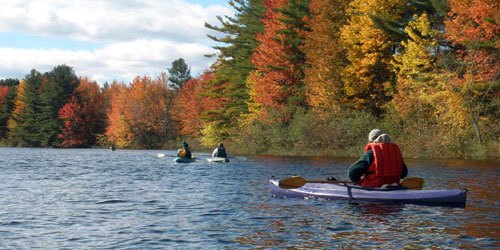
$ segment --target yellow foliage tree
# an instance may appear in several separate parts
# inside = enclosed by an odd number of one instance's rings
[[[331,110],[338,111],[344,98],[342,77],[341,73],[347,62],[344,49],[340,42],[340,28],[347,22],[346,13],[346,9],[350,1],[346,0],[339,1],[333,0],[312,0],[310,6],[312,17],[309,23],[311,31],[307,34],[304,49],[306,53],[307,63],[311,66],[305,70],[305,77],[307,101],[308,105],[321,110]]]
[[[383,16],[390,19],[397,20],[404,11],[408,1],[392,0],[383,1],[377,0],[354,0],[347,10],[350,20],[341,30],[341,34],[342,42],[347,51],[347,57],[350,63],[345,69],[343,73],[346,95],[350,99],[349,104],[355,109],[368,111],[375,115],[380,115],[383,111],[383,106],[391,99],[394,86],[394,74],[391,68],[392,55],[395,45],[390,36],[379,29],[375,27],[370,15]]]
[[[397,78],[397,92],[393,98],[392,103],[396,109],[407,122],[411,125],[409,129],[415,128],[418,131],[417,138],[424,136],[424,130],[427,131],[433,126],[438,129],[437,132],[441,132],[440,137],[444,139],[443,143],[449,142],[454,139],[449,137],[450,134],[459,135],[465,131],[466,121],[466,111],[461,104],[462,98],[454,92],[450,85],[450,76],[438,67],[436,55],[435,51],[438,45],[438,32],[432,29],[427,15],[425,13],[419,16],[415,15],[405,28],[405,32],[410,39],[402,42],[403,52],[395,55],[393,64]],[[425,136],[433,136],[428,134]]]
[[[249,75],[246,80],[246,86],[248,90],[249,98],[247,102],[249,112],[247,114],[243,114],[240,119],[240,125],[248,125],[254,120],[258,118],[264,118],[265,116],[262,109],[263,105],[255,100],[258,98],[258,94],[256,90],[255,81],[261,77],[261,73],[258,71],[254,71],[249,73]]]
[[[11,138],[13,134],[12,132],[16,131],[19,125],[20,120],[21,120],[20,116],[24,113],[24,100],[23,102],[25,89],[27,84],[25,80],[24,79],[20,81],[17,91],[17,95],[15,99],[14,100],[14,108],[7,122],[7,127],[9,132],[10,131],[9,135]]]

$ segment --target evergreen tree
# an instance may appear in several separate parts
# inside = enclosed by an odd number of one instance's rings
[[[4,96],[0,96],[0,138],[5,138],[7,134],[7,123],[12,111],[14,107],[14,103],[13,102],[16,96],[17,92],[17,86],[20,84],[18,79],[7,78],[9,79],[0,79],[0,91],[3,87],[7,91]]]
[[[288,60],[291,65],[290,69],[292,77],[292,83],[285,85],[289,89],[284,91],[292,93],[288,98],[288,104],[292,104],[294,106],[306,106],[305,93],[305,85],[304,81],[305,75],[305,69],[311,65],[306,64],[306,55],[304,51],[304,46],[306,38],[306,34],[311,31],[308,23],[311,17],[309,7],[311,0],[289,0],[285,8],[278,10],[284,15],[279,20],[286,25],[286,28],[278,31],[278,34],[283,34],[283,44],[288,47],[289,53],[282,55]]]
[[[75,89],[79,84],[79,80],[72,68],[66,65],[60,65],[55,67],[52,71],[45,73],[45,76],[49,82],[41,86],[41,105],[40,110],[39,123],[41,134],[41,146],[47,147],[59,145],[58,133],[59,135],[63,126],[63,122],[59,117],[59,111],[71,98]]]
[[[225,36],[219,38],[208,34],[209,38],[217,42],[225,44],[222,46],[215,46],[214,49],[218,50],[218,57],[217,61],[213,66],[215,77],[211,82],[206,93],[207,96],[217,100],[223,97],[225,101],[221,108],[208,111],[204,113],[203,119],[208,122],[216,122],[215,127],[219,127],[220,136],[224,137],[228,135],[228,129],[235,126],[238,119],[242,114],[247,114],[249,97],[245,82],[250,72],[254,70],[254,66],[250,60],[251,57],[259,43],[255,38],[255,34],[263,32],[264,26],[261,20],[265,10],[261,0],[230,0],[229,5],[235,9],[235,13],[234,17],[217,17],[221,25],[220,28],[207,23],[204,25],[209,29],[225,34]]]
[[[19,81],[18,79],[8,78],[6,79],[0,79],[0,86],[8,86],[10,87],[19,85]]]
[[[419,15],[426,13],[431,24],[431,28],[442,31],[444,30],[444,19],[447,15],[449,8],[448,3],[444,0],[408,0],[403,13],[397,17],[389,17],[389,15],[379,13],[377,14],[370,14],[369,16],[373,22],[375,28],[379,29],[391,36],[394,41],[398,42],[394,44],[399,47],[402,40],[412,39],[403,31],[410,21],[414,20],[414,15]]]
[[[10,137],[13,143],[19,146],[40,146],[40,133],[39,124],[40,104],[41,102],[39,92],[40,86],[45,82],[44,75],[33,69],[30,74],[26,76],[24,80],[25,84],[21,92],[19,92],[17,97],[19,108],[12,116],[12,117],[17,125],[14,130],[10,131]]]
[[[168,69],[168,71],[170,75],[167,79],[172,83],[169,85],[175,89],[179,89],[182,88],[183,84],[190,80],[191,78],[190,72],[190,68],[185,62],[183,58],[180,58],[172,62],[172,67]]]
[[[298,0],[272,0],[265,3],[266,11],[263,20],[266,30],[261,34],[257,34],[257,40],[261,42],[253,56],[252,61],[255,65],[258,73],[254,74],[248,83],[251,90],[253,100],[262,107],[260,111],[264,117],[271,111],[278,110],[282,113],[283,121],[287,123],[294,113],[297,107],[306,107],[305,88],[305,69],[309,66],[305,63],[306,58],[304,48],[306,34],[310,31],[308,23],[310,18],[309,9],[309,0],[300,1]]]
[[[7,135],[8,128],[7,127],[8,120],[14,107],[14,100],[17,94],[17,85],[14,85],[9,87],[5,86],[8,88],[6,95],[4,97],[0,107],[0,138],[5,138]],[[19,83],[19,81],[16,82]]]

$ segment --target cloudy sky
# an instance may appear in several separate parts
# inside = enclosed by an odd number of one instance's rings
[[[225,0],[37,0],[10,0],[1,2],[0,19],[0,79],[9,78],[22,78],[29,73],[32,68],[44,73],[61,64],[72,66],[78,76],[87,77],[101,84],[107,81],[119,80],[128,83],[137,75],[146,75],[154,77],[171,67],[171,62],[182,57],[190,67],[192,76],[197,76],[215,60],[203,56],[215,52],[212,48],[214,44],[206,35],[212,32],[204,27],[205,21],[219,26],[216,16],[232,15],[232,10]]]

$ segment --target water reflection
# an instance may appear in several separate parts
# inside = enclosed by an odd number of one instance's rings
[[[350,203],[351,207],[355,210],[359,212],[365,219],[370,220],[377,222],[383,222],[392,221],[393,217],[397,217],[398,213],[402,212],[405,205],[403,204],[389,204],[367,203]]]

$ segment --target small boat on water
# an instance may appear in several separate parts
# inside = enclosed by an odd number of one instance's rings
[[[229,162],[229,159],[224,157],[215,157],[207,159],[208,162]]]
[[[173,160],[174,162],[179,163],[190,163],[196,161],[196,159],[195,158],[179,157],[175,157]]]
[[[418,190],[401,187],[373,188],[366,188],[344,183],[306,183],[302,186],[298,187],[291,187],[280,185],[279,179],[270,179],[270,191],[273,196],[281,198],[310,198],[330,200],[343,200],[357,202],[394,203],[399,203],[423,205],[455,207],[465,207],[466,203],[466,196],[467,190],[458,189],[440,190]]]

